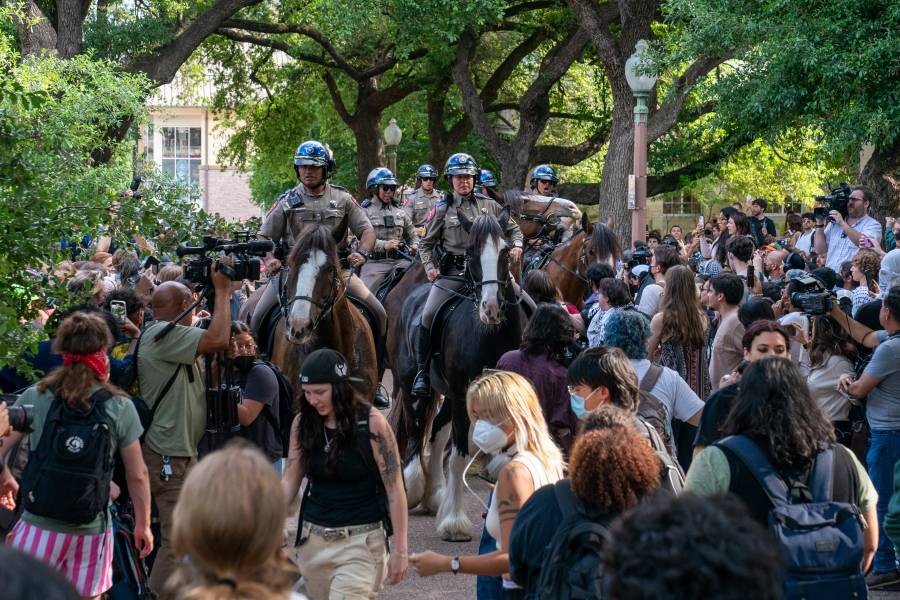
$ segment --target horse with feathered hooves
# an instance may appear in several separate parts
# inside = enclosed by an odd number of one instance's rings
[[[397,328],[397,349],[390,351],[391,367],[398,377],[403,408],[414,416],[406,421],[414,428],[412,458],[405,471],[411,507],[422,501],[431,509],[437,502],[437,529],[445,540],[468,541],[472,534],[472,526],[463,509],[463,476],[470,448],[470,425],[465,401],[468,384],[486,368],[493,368],[502,354],[519,346],[526,318],[509,269],[509,249],[503,234],[502,224],[509,214],[504,211],[500,220],[490,215],[481,215],[473,223],[460,214],[461,224],[469,234],[463,277],[466,285],[437,313],[433,343],[440,350],[431,362],[432,395],[429,399],[413,402],[411,391],[416,372],[413,339],[431,285],[440,285],[440,278],[433,284],[424,284],[413,290],[403,304],[399,320],[391,325]],[[452,442],[447,481],[443,482],[443,454],[448,437]],[[421,462],[426,440],[433,429],[431,456],[426,469]],[[444,397],[442,410],[438,411],[440,395]],[[441,425],[441,415],[446,415],[447,425]],[[419,479],[426,475],[425,484]]]

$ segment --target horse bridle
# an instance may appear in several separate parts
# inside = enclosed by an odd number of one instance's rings
[[[293,303],[299,300],[306,300],[321,310],[313,321],[309,329],[314,331],[323,320],[332,313],[332,311],[337,303],[346,293],[346,285],[342,285],[342,280],[340,274],[340,269],[329,263],[327,268],[332,274],[331,294],[327,300],[321,302],[312,297],[304,295],[296,295],[288,301],[286,295],[284,278],[279,277],[279,301],[283,317],[287,318]]]
[[[520,220],[534,222],[541,225],[540,230],[534,235],[524,237],[525,241],[539,240],[550,241],[546,231],[548,225],[558,225],[560,218],[557,214],[550,217],[545,216],[554,203],[552,199],[540,214],[536,215],[521,212],[517,215]]]
[[[549,260],[554,263],[567,273],[575,277],[586,285],[590,286],[590,281],[586,275],[582,275],[578,272],[583,266],[587,271],[587,252],[586,248],[589,238],[586,237],[582,242],[582,245],[574,271],[557,259],[552,256],[552,251],[549,256]],[[572,239],[583,230],[573,231]]]

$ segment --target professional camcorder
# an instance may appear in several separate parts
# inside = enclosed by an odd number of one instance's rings
[[[203,237],[203,246],[179,246],[176,252],[179,257],[190,256],[198,256],[184,265],[184,277],[193,283],[205,286],[211,286],[212,266],[216,261],[218,270],[234,281],[249,280],[254,281],[260,278],[261,262],[258,258],[274,250],[272,241],[251,239],[253,234],[248,231],[234,231],[234,239],[223,239],[210,236]],[[214,259],[210,254],[223,252],[235,261],[232,267]]]
[[[838,187],[831,189],[831,193],[827,195],[815,197],[816,203],[827,205],[814,208],[814,212],[815,218],[820,219],[828,217],[829,220],[834,221],[828,215],[830,211],[834,210],[838,212],[846,219],[848,215],[848,205],[851,192],[850,186],[846,183],[842,183]]]
[[[813,316],[822,315],[831,312],[833,305],[833,294],[825,288],[824,284],[817,278],[807,275],[794,280],[795,286],[800,288],[791,294],[791,304],[799,309],[804,313]]]
[[[631,269],[639,265],[650,265],[653,254],[652,250],[646,246],[641,246],[631,252],[630,258],[627,262],[628,269]]]

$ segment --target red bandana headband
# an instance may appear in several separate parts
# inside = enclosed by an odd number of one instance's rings
[[[106,379],[108,372],[108,357],[105,350],[100,350],[90,354],[79,354],[63,352],[62,355],[64,365],[68,365],[79,362],[86,364],[92,370],[102,379]]]

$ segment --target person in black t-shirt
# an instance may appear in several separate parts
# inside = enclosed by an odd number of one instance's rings
[[[741,375],[740,368],[736,371],[724,376],[730,379],[732,383],[716,391],[706,399],[694,445],[695,456],[705,447],[710,445],[721,438],[721,429],[738,395]],[[790,336],[788,330],[776,321],[762,320],[754,323],[747,329],[742,339],[745,365],[769,356],[778,356],[790,359]]]
[[[753,236],[755,244],[759,248],[767,244],[768,240],[777,236],[777,231],[774,222],[764,214],[767,208],[767,201],[763,198],[757,198],[752,201],[750,208],[752,217],[749,220],[750,229]]]

